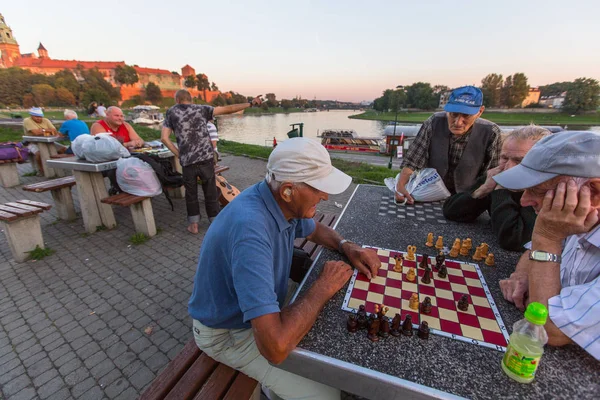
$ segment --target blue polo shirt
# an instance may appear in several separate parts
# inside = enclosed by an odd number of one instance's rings
[[[89,134],[90,132],[88,127],[86,123],[80,120],[76,119],[72,119],[64,122],[60,127],[59,132],[64,135],[68,135],[70,142],[74,141],[76,137],[80,136],[82,134]]]
[[[251,328],[250,320],[266,314],[279,312],[285,299],[287,292],[295,238],[309,236],[314,230],[316,225],[313,219],[302,219],[286,220],[279,206],[276,202],[266,182],[263,181],[245,190],[221,212],[213,222],[206,234],[201,246],[198,265],[194,280],[194,289],[188,305],[189,314],[204,325],[212,328],[231,329]]]

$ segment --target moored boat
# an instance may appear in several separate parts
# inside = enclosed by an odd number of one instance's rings
[[[382,137],[360,137],[353,129],[326,129],[318,137],[322,137],[322,145],[329,151],[357,152],[366,153],[380,153],[382,149]]]

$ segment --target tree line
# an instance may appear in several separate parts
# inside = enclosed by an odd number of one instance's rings
[[[426,110],[432,110],[438,108],[441,96],[450,90],[447,86],[439,85],[433,86],[425,82],[418,82],[408,86],[399,86],[395,89],[388,89],[383,92],[381,97],[374,100],[373,108],[378,111],[392,111],[402,108],[414,108]],[[529,93],[530,87],[528,83],[528,79],[524,73],[516,73],[503,78],[502,74],[491,73],[484,77],[481,82],[480,88],[483,94],[484,106],[492,108],[512,108],[520,106]],[[590,78],[579,78],[572,82],[559,82],[539,87],[541,96],[558,96],[565,92],[567,93],[562,107],[566,112],[573,113],[596,110],[599,104],[600,87],[598,81]],[[536,102],[528,107],[540,107]]]

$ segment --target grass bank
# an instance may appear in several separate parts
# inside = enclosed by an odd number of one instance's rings
[[[302,112],[305,110],[301,108],[292,108],[285,110],[280,107],[276,107],[268,108],[268,110],[265,110],[259,107],[252,107],[244,109],[244,115],[264,115],[284,113],[293,113]]]
[[[600,125],[600,113],[571,116],[565,113],[510,113],[484,112],[483,117],[497,124],[504,125],[521,125],[533,123],[540,125],[570,125],[589,126]],[[385,113],[374,111],[367,111],[363,113],[351,116],[348,118],[385,121],[395,121],[395,112],[389,112]],[[432,115],[432,112],[398,112],[398,122],[415,123],[421,123]]]

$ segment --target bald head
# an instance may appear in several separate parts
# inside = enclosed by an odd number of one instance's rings
[[[110,106],[106,111],[106,115],[105,119],[109,124],[114,126],[118,126],[122,125],[124,121],[124,117],[123,113],[121,109],[115,106]]]

